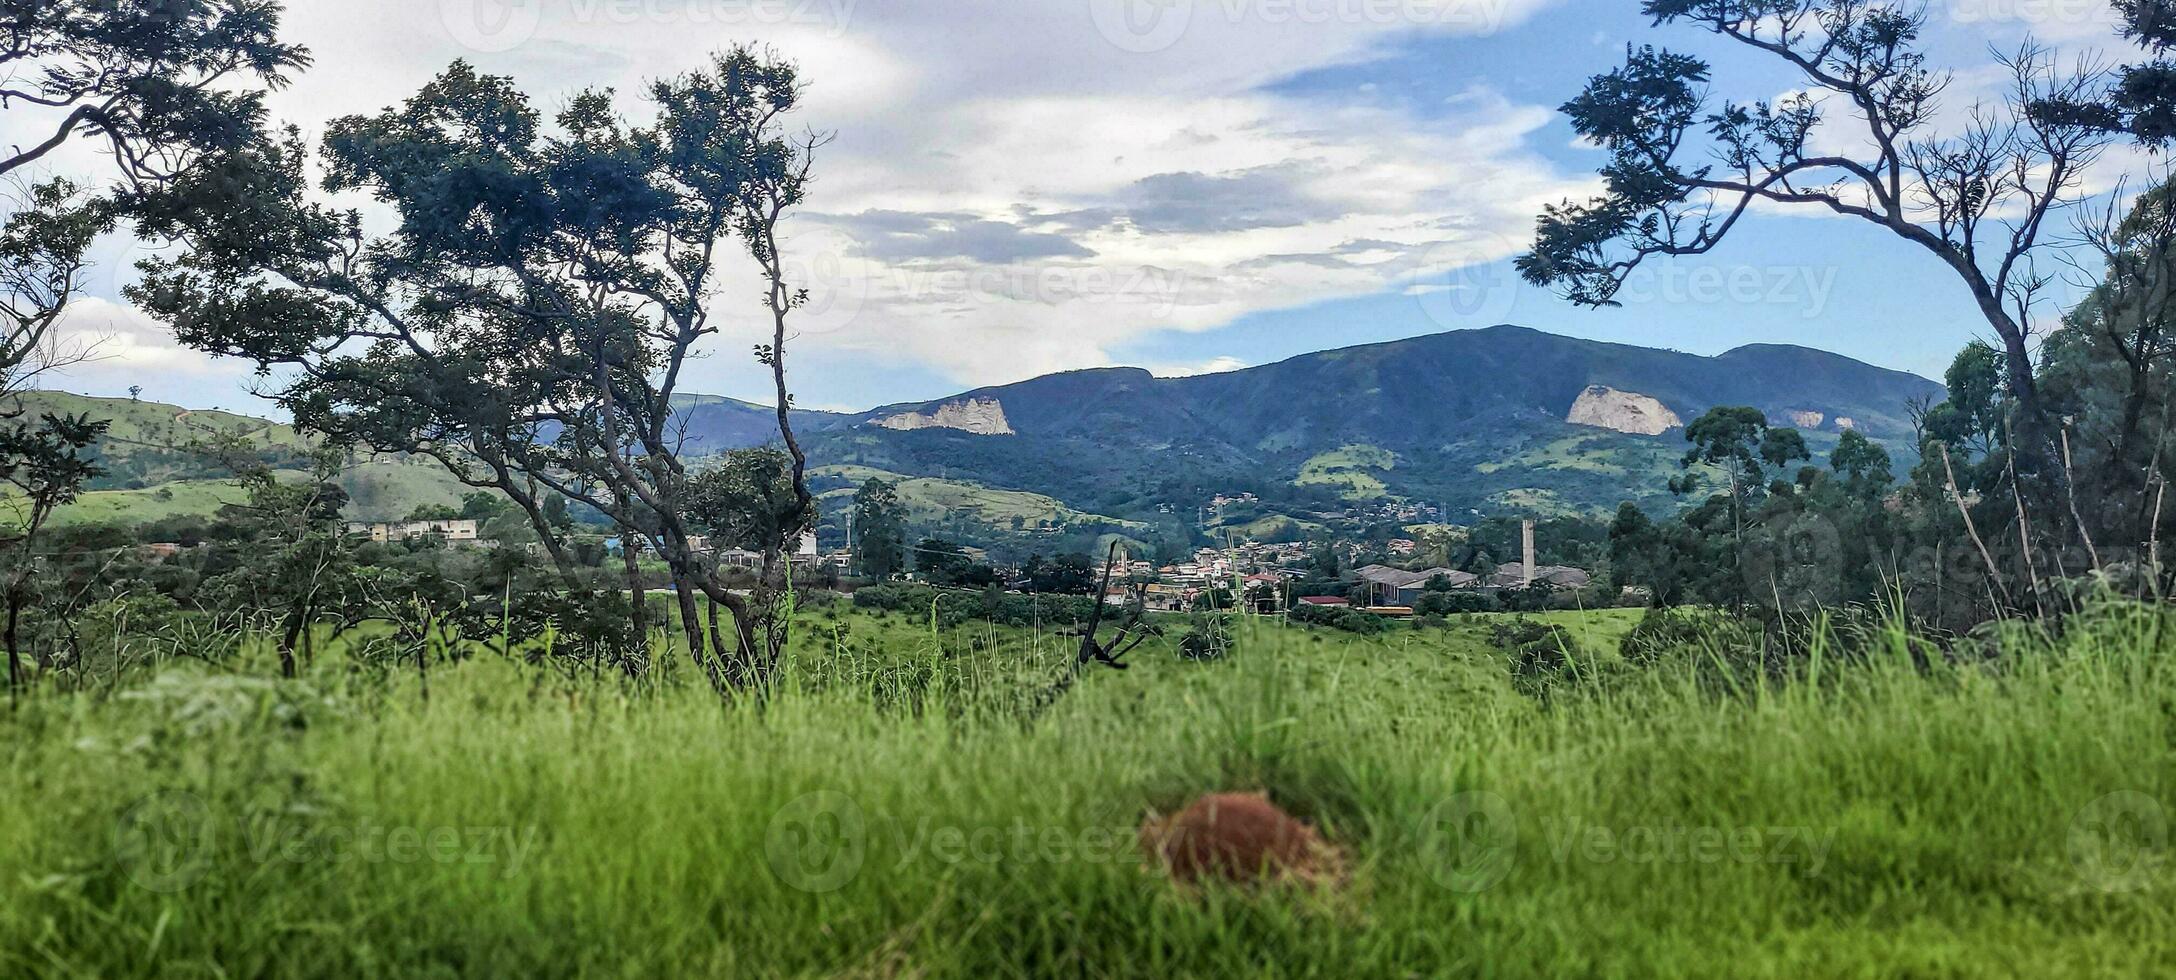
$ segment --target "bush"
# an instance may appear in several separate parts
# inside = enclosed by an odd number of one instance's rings
[[[1347,606],[1321,606],[1302,603],[1293,607],[1289,612],[1291,621],[1309,625],[1323,626],[1364,635],[1379,634],[1389,629],[1389,622],[1383,617]]]
[[[1496,601],[1503,610],[1515,612],[1530,612],[1543,611],[1551,608],[1555,593],[1552,587],[1538,581],[1535,585],[1504,588],[1498,591]]]
[[[1716,612],[1674,608],[1656,608],[1649,610],[1620,643],[1620,653],[1627,662],[1636,665],[1651,665],[1667,657],[1713,649],[1734,653],[1757,653],[1763,645],[1758,631],[1748,624]]]
[[[1096,599],[1081,596],[1023,595],[989,589],[981,591],[945,590],[926,585],[906,583],[890,583],[864,587],[853,592],[854,607],[874,611],[898,611],[917,621],[927,621],[933,611],[940,628],[953,628],[973,619],[1007,626],[1030,627],[1037,625],[1085,623],[1094,609]]]
[[[1424,592],[1414,606],[1415,612],[1424,616],[1439,616],[1463,613],[1479,613],[1496,611],[1501,607],[1494,595],[1476,590]]]
[[[1702,687],[1718,693],[1747,690],[1763,676],[1782,677],[1799,660],[1781,635],[1767,633],[1759,624],[1715,611],[1677,608],[1650,610],[1620,644],[1626,666],[1651,668],[1661,664],[1691,660],[1692,675]]]
[[[1229,653],[1233,647],[1233,635],[1230,629],[1228,616],[1195,614],[1191,627],[1178,644],[1179,655],[1189,660],[1204,661],[1220,659]]]

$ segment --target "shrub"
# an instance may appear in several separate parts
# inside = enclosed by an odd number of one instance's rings
[[[1475,590],[1425,592],[1415,604],[1415,612],[1425,616],[1431,615],[1438,616],[1462,613],[1477,613],[1498,611],[1500,605],[1496,598],[1488,593]]]
[[[946,590],[926,585],[907,583],[890,583],[864,587],[852,593],[855,608],[877,611],[898,611],[915,620],[926,622],[934,610],[940,628],[954,628],[972,619],[1008,626],[1029,627],[1037,625],[1086,623],[1097,602],[1092,597],[1013,594],[990,589],[980,591]]]
[[[1318,606],[1303,603],[1295,606],[1290,610],[1291,621],[1311,625],[1324,626],[1364,635],[1378,634],[1389,629],[1389,622],[1383,617],[1347,606]]]
[[[1650,665],[1667,657],[1712,649],[1738,653],[1756,653],[1762,646],[1760,635],[1752,626],[1717,612],[1676,608],[1656,608],[1649,610],[1620,643],[1620,653],[1627,662],[1637,665]]]
[[[1204,661],[1220,659],[1230,652],[1233,646],[1233,635],[1230,629],[1228,616],[1196,614],[1192,619],[1191,627],[1178,644],[1179,655],[1189,660]]]

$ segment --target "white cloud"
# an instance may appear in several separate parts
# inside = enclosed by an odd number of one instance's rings
[[[920,361],[964,386],[1109,363],[1115,347],[1157,330],[1205,330],[1252,311],[1388,289],[1428,251],[1482,230],[1525,227],[1536,204],[1566,189],[1521,141],[1552,117],[1545,107],[1515,105],[1484,89],[1464,94],[1457,124],[1428,123],[1347,92],[1312,100],[1263,93],[1265,84],[1301,70],[1362,60],[1385,39],[1425,31],[1471,34],[1517,23],[1548,0],[1416,0],[1395,4],[1313,0],[1279,5],[1233,0],[1191,5],[1167,47],[1135,43],[1104,0],[1053,5],[1006,2],[883,5],[865,0],[511,0],[398,0],[384,4],[294,4],[288,33],[314,49],[318,64],[275,100],[275,111],[315,132],[329,117],[378,108],[405,96],[455,56],[513,76],[549,106],[587,83],[634,92],[643,78],[697,67],[706,51],[757,38],[801,64],[810,86],[802,123],[837,133],[819,158],[819,186],[791,231],[812,244],[797,255],[825,307],[804,321],[800,344]],[[714,349],[740,351],[760,327],[743,297],[751,270],[736,270],[719,313],[730,326]],[[1249,220],[1209,221],[1184,198],[1210,187],[1265,200]],[[874,238],[852,216],[901,217]],[[1355,239],[1377,243],[1367,254],[1335,254]]]
[[[1592,190],[1592,173],[1559,171],[1528,144],[1556,113],[1476,87],[1452,97],[1452,120],[1425,120],[1367,94],[1363,85],[1307,97],[1273,93],[1268,84],[1306,70],[1366,61],[1387,42],[1422,34],[1478,36],[1518,24],[1554,0],[1127,0],[884,2],[877,0],[390,0],[368,3],[292,2],[288,36],[313,48],[317,64],[273,100],[275,114],[316,134],[330,118],[396,103],[458,56],[515,78],[549,108],[586,85],[616,86],[634,116],[643,79],[698,67],[709,50],[759,40],[802,65],[809,89],[800,122],[837,134],[818,159],[819,180],[805,213],[791,221],[789,258],[816,292],[799,321],[799,345],[926,364],[964,387],[1111,362],[1110,352],[1155,331],[1206,331],[1248,313],[1397,288],[1475,317],[1497,312],[1512,286],[1484,280],[1476,287],[1449,272],[1506,258],[1522,245],[1541,204]],[[136,317],[122,362],[193,377],[236,376],[229,366],[193,360]],[[722,285],[720,357],[746,350],[759,329],[749,268]],[[2004,26],[2038,1],[2058,26],[2093,17],[2051,0],[1984,0],[2012,6],[1937,11]]]
[[[1155,376],[1164,378],[1185,377],[1234,371],[1250,367],[1251,363],[1236,357],[1227,355],[1213,358],[1197,363],[1165,364],[1155,365],[1148,368]]]
[[[140,384],[154,398],[181,401],[194,407],[199,400],[228,392],[250,374],[247,364],[220,360],[176,345],[169,328],[128,305],[97,297],[82,297],[72,302],[55,331],[61,348],[83,352],[84,358],[40,378],[43,385],[107,394],[119,393]]]

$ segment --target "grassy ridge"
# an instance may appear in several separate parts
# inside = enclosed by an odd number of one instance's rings
[[[262,461],[299,480],[305,471],[301,458],[313,443],[286,424],[215,410],[188,410],[174,405],[121,398],[101,398],[54,391],[30,391],[19,395],[21,408],[30,413],[84,414],[111,422],[97,448],[106,474],[91,483],[90,492],[55,515],[56,525],[103,523],[136,524],[178,517],[208,517],[244,496],[228,468],[191,447],[229,438],[265,455]],[[382,457],[357,461],[343,470],[339,481],[352,497],[347,516],[368,521],[399,520],[423,505],[455,505],[470,491],[430,459]],[[0,520],[11,519],[21,506],[0,492]]]
[[[908,618],[820,612],[804,621],[788,688],[763,707],[724,708],[691,686],[636,691],[606,680],[568,679],[490,656],[432,668],[427,702],[412,668],[324,655],[300,684],[273,683],[261,654],[178,664],[109,696],[40,696],[0,722],[0,974],[107,975],[1245,975],[2143,975],[2176,957],[2164,806],[2176,801],[2176,689],[2163,618],[2115,608],[2055,639],[2020,632],[1998,663],[1915,668],[1899,636],[1829,658],[1820,678],[1722,698],[1670,667],[1546,708],[1514,692],[1480,621],[1374,639],[1256,624],[1231,660],[1196,665],[1144,648],[1139,670],[1095,675],[1035,726],[1017,710],[1065,656],[1063,638],[984,626],[941,635]],[[1260,789],[1325,829],[1353,861],[1349,881],[1329,892],[1178,894],[1132,856],[1141,814],[1230,788]],[[1570,616],[1591,642],[1607,643],[1626,623]]]
[[[929,525],[964,514],[993,527],[1006,527],[1017,519],[1026,529],[1096,522],[1135,528],[1147,525],[1074,510],[1054,498],[1025,491],[996,489],[969,482],[906,475],[859,465],[836,465],[813,468],[811,478],[842,480],[850,484],[820,493],[821,499],[841,507],[848,506],[856,489],[872,478],[894,483],[912,521]]]

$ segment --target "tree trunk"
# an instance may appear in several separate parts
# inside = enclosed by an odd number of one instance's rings
[[[717,693],[722,696],[729,692],[729,686],[715,658],[707,655],[703,628],[694,588],[676,573],[674,586],[682,621],[682,629],[691,659],[703,671]]]
[[[629,598],[631,603],[630,620],[639,644],[646,642],[649,632],[646,604],[646,592],[642,583],[638,556],[634,546],[623,543],[623,560]]]
[[[9,672],[9,684],[11,700],[24,684],[25,680],[19,647],[20,589],[10,588],[7,597],[7,613],[4,640],[8,652]]]
[[[290,612],[279,649],[281,669],[284,678],[291,679],[297,677],[297,667],[295,655],[295,648],[300,635],[306,624],[305,608],[298,606]]]

